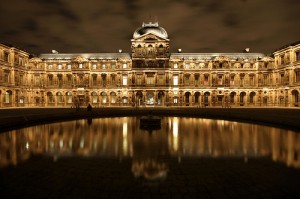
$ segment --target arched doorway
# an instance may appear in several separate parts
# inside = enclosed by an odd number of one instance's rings
[[[231,92],[230,95],[230,104],[233,105],[235,104],[235,100],[236,92]]]
[[[293,97],[292,101],[294,105],[294,106],[298,106],[299,102],[299,92],[297,90],[293,90],[292,93],[292,99]]]
[[[55,102],[54,97],[52,93],[53,92],[47,92],[47,98],[48,106],[54,105]]]
[[[164,93],[163,91],[159,91],[158,94],[157,105],[160,106],[164,104],[164,99],[163,101]]]
[[[188,106],[189,106],[191,93],[190,92],[186,92],[185,95],[185,105]]]
[[[115,92],[111,92],[110,95],[110,102],[111,104],[115,104],[116,102],[116,93]]]
[[[56,95],[58,105],[63,105],[64,102],[62,93],[61,92],[57,92]]]
[[[263,98],[263,105],[266,106],[268,105],[268,98],[269,97],[265,96]]]
[[[149,105],[154,105],[155,100],[154,99],[154,92],[152,91],[148,91],[146,97],[146,104]]]
[[[241,92],[240,95],[240,99],[239,103],[240,101],[240,106],[244,106],[245,104],[245,99],[246,93],[245,92]]]
[[[103,104],[107,104],[107,93],[106,92],[102,92],[101,95],[101,103]]]
[[[139,106],[143,104],[143,95],[141,91],[138,91],[136,94],[136,102],[137,106]]]
[[[66,101],[68,105],[69,103],[69,105],[73,103],[72,92],[66,92]]]
[[[92,102],[93,104],[97,104],[98,102],[98,96],[96,92],[95,91],[91,93]]]
[[[254,105],[255,101],[255,97],[256,93],[255,92],[251,92],[250,95],[249,103],[253,105]]]
[[[210,93],[209,92],[205,92],[204,94],[204,98],[203,102],[204,106],[208,106],[209,104],[209,99]]]
[[[194,97],[195,106],[196,105],[198,105],[199,107],[200,101],[200,92],[195,92]]]

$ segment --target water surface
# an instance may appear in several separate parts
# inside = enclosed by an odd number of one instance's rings
[[[297,186],[300,181],[300,134],[289,130],[251,124],[196,118],[163,117],[160,130],[143,130],[139,128],[139,119],[134,117],[121,117],[119,118],[105,118],[73,121],[42,125],[15,130],[0,134],[0,150],[1,192],[5,197],[68,198],[130,197],[190,197],[215,198],[233,198],[290,197],[299,196],[300,191]]]

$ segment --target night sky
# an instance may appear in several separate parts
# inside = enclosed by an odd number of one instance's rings
[[[250,52],[260,52],[268,54],[283,46],[300,40],[300,0],[104,0],[1,0],[0,7],[0,43],[7,43],[33,54],[50,53],[53,48],[61,53],[118,52],[118,49],[123,49],[123,52],[130,52],[131,40],[134,31],[141,26],[142,22],[157,21],[167,31],[171,41],[170,46],[172,52],[176,52],[179,47],[184,52],[242,52],[246,47],[250,47]]]

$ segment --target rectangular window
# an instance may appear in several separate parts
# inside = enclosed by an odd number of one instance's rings
[[[190,64],[186,63],[188,64],[185,64],[185,68],[188,69],[190,68]]]
[[[160,85],[164,85],[164,75],[158,75],[158,84]]]
[[[280,57],[281,61],[280,62],[282,66],[284,63],[284,55],[282,55]]]
[[[297,51],[296,54],[296,61],[300,61],[300,51]]]
[[[174,86],[178,85],[178,75],[174,75],[176,76],[173,76],[173,85],[176,85]]]
[[[254,86],[254,76],[250,76],[250,86]]]
[[[147,84],[149,85],[153,85],[154,83],[154,77],[152,76],[148,76],[147,79]]]
[[[189,83],[190,77],[189,79],[190,76],[189,75],[185,75],[185,77],[184,81],[185,85],[189,85]]]
[[[137,80],[136,78],[137,82],[136,81],[137,85],[142,85],[142,80],[143,76],[141,75],[137,75]]]
[[[8,62],[9,58],[9,53],[8,52],[4,52],[4,61]]]
[[[300,80],[300,71],[296,71],[296,82],[298,82],[299,84]]]
[[[79,69],[82,69],[83,68],[83,64],[81,62],[79,65]]]
[[[218,85],[222,85],[223,83],[223,77],[222,76],[218,76]]]
[[[93,75],[93,79],[92,79],[94,87],[96,84],[97,86],[97,76],[95,75]]]
[[[52,63],[51,65],[50,63],[48,66],[48,69],[52,69],[53,67]]]
[[[35,86],[39,86],[40,84],[40,76],[35,76]]]
[[[115,69],[115,64],[112,64],[111,67],[113,69]]]
[[[62,69],[62,64],[58,64],[58,69]]]
[[[102,64],[102,69],[105,69],[106,68],[106,64]]]
[[[93,70],[97,69],[97,65],[95,64],[93,64],[93,68],[92,66]]]
[[[269,76],[265,75],[263,77],[263,85],[267,85],[268,83],[267,79],[268,77]]]
[[[207,85],[205,86],[209,85],[209,76],[205,75],[207,76],[204,76],[204,85]]]
[[[68,64],[67,67],[68,70],[72,69],[71,68],[71,64]]]
[[[127,75],[123,75],[123,77],[122,81],[123,85],[127,85]]]
[[[114,85],[115,85],[115,75],[111,75],[111,84]]]
[[[123,69],[127,68],[127,64],[125,62],[123,65]]]
[[[230,86],[234,86],[234,76],[231,76],[230,79]]]
[[[174,63],[174,69],[177,69],[178,68],[178,64],[176,63]]]

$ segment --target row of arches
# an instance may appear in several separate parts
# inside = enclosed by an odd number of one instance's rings
[[[189,106],[198,105],[213,106],[240,105],[242,106],[247,105],[272,105],[276,104],[282,106],[299,106],[299,90],[292,90],[290,96],[283,94],[279,94],[275,96],[263,94],[259,94],[258,91],[247,92],[243,91],[239,92],[235,91],[227,92],[227,93],[212,91],[198,91],[194,92],[188,91],[183,91],[177,92],[160,90],[162,91],[146,91],[140,90],[127,92],[115,91],[92,91],[88,92],[64,91],[66,92],[60,91],[36,92],[30,96],[20,93],[16,93],[11,90],[0,91],[0,106],[12,106],[16,104],[22,105],[26,102],[27,103],[57,105],[68,105],[76,103],[83,104],[89,103],[94,104],[112,105],[116,104],[133,104],[137,106],[146,105],[157,105],[161,106],[168,105],[185,105]],[[33,100],[29,102],[31,98]]]

